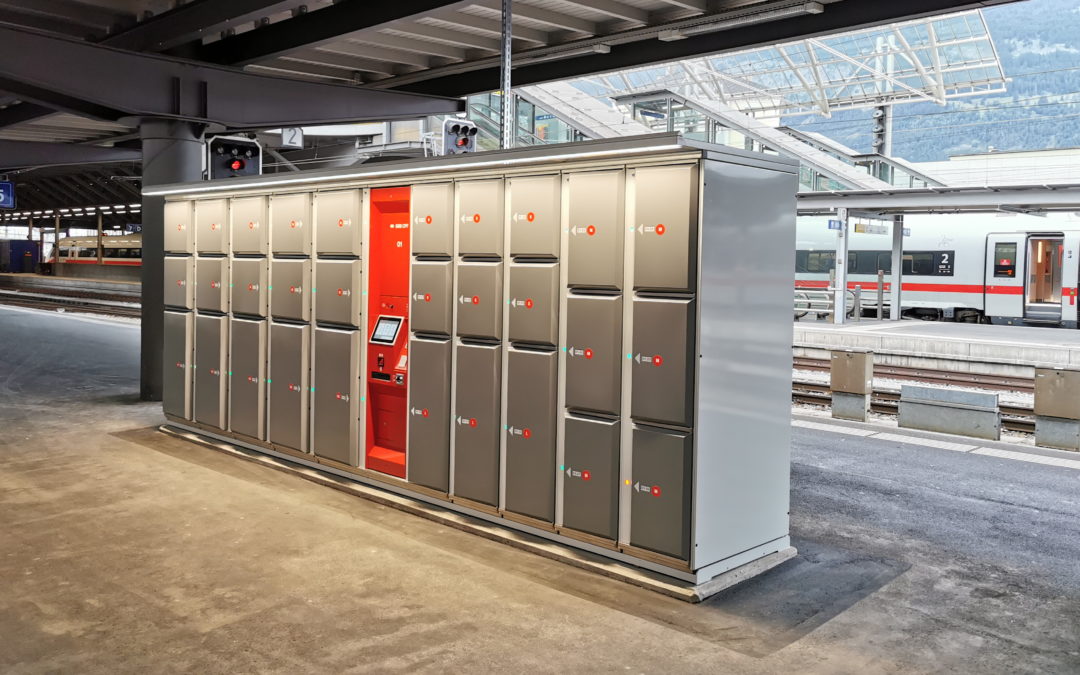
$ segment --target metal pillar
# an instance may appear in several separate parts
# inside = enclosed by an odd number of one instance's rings
[[[57,262],[59,265],[59,252],[60,230],[60,216],[56,215],[54,219],[54,235],[53,250],[56,254]],[[54,268],[53,275],[56,276],[59,270]]]
[[[142,400],[161,400],[163,381],[162,363],[163,331],[164,198],[143,195],[142,200],[142,299],[140,393]],[[202,126],[185,122],[169,120],[143,119],[140,125],[143,159],[143,188],[168,183],[199,180],[202,176],[203,142],[201,138]]]
[[[97,264],[102,266],[103,262],[103,213],[99,211],[97,215]]]
[[[512,90],[511,74],[512,60],[512,0],[502,0],[502,18],[501,85],[502,98],[500,128],[501,136],[501,149],[508,149],[513,147],[516,127],[514,97]]]
[[[837,233],[837,237],[834,268],[835,272],[834,290],[833,319],[834,324],[845,324],[846,315],[847,264],[849,243],[849,218],[848,209],[840,207],[837,211],[837,218],[841,224]]]
[[[901,320],[902,269],[903,237],[904,219],[902,215],[893,216],[891,264],[890,299],[890,320]]]

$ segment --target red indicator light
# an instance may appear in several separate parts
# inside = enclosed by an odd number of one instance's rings
[[[340,400],[341,398],[342,397],[340,392],[339,392],[337,393],[336,394],[336,399]]]
[[[294,286],[290,286],[290,293],[296,293],[296,287]]]
[[[527,221],[529,222],[533,222],[535,218],[535,214],[533,212],[529,212],[526,217]]]
[[[345,226],[345,220],[343,219],[339,219],[338,224],[339,228],[341,228]]]
[[[583,480],[587,481],[591,479],[591,474],[588,470],[584,470],[581,472],[581,476]]]
[[[182,231],[184,226],[182,225],[184,224],[178,224],[177,226],[177,230],[180,231]]]
[[[337,295],[339,296],[343,296],[344,294],[344,290],[340,288],[338,289],[337,290]]]
[[[593,350],[589,349],[585,349],[584,351],[584,355],[586,359],[590,359],[594,356]]]
[[[230,164],[230,168],[235,171],[239,171],[245,167],[245,162],[241,159],[233,159]]]
[[[654,497],[658,497],[661,496],[661,488],[658,486],[654,486],[651,488],[651,492]]]
[[[297,221],[293,220],[291,221],[290,222],[290,228],[294,229],[298,226]]]
[[[431,295],[429,294],[424,294],[424,301],[426,302],[430,302],[431,300]]]
[[[532,309],[534,304],[532,299],[530,298],[525,300],[525,307],[528,309]]]
[[[183,286],[183,280],[177,280],[177,285],[179,286]]]
[[[428,409],[424,409],[421,411],[421,415],[424,417],[428,417],[429,415],[429,411]]]
[[[248,284],[247,289],[247,290],[252,291],[254,290],[254,285],[252,284]]]
[[[473,222],[475,223],[479,223],[481,219],[480,215],[478,214],[474,214],[473,217]]]
[[[663,358],[659,355],[655,355],[652,360],[654,366],[661,366],[663,362]]]
[[[463,147],[468,144],[468,140],[467,136],[462,138],[458,138],[456,142],[456,146],[459,147]]]
[[[252,222],[249,222],[248,226],[252,231],[255,227],[255,224],[252,220]]]
[[[425,217],[425,223],[427,224],[431,224],[433,219],[432,220],[432,216],[429,215]]]
[[[666,227],[662,224],[658,224],[656,227],[656,233],[659,235],[663,235],[666,231]]]
[[[595,235],[596,231],[596,227],[594,225],[591,225],[587,226],[586,231],[587,235],[591,236]]]
[[[474,418],[470,418],[469,421],[469,426],[475,428],[477,425],[477,420]]]
[[[478,305],[480,301],[479,296],[473,296],[471,300],[473,305]]]
[[[522,430],[524,431],[522,432],[523,438],[527,439],[531,438],[531,430],[527,428]]]

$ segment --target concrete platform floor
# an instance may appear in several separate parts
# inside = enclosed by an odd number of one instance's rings
[[[797,559],[700,605],[691,605],[600,577],[152,431],[162,420],[159,406],[137,402],[137,327],[0,307],[0,672],[387,672],[412,671],[816,673],[1074,673],[1080,671],[1079,472],[805,429],[795,429],[792,510]]]

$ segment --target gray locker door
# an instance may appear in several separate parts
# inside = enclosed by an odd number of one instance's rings
[[[558,337],[559,273],[559,264],[526,264],[512,263],[509,270],[509,283],[510,297],[506,307],[509,314],[509,340],[515,341],[555,345]]]
[[[255,197],[233,198],[231,204],[231,234],[232,238],[231,247],[233,253],[246,254],[257,254],[266,255],[268,248],[268,235],[269,227],[266,197],[260,196]]]
[[[218,253],[223,254],[228,252],[228,201],[224,199],[195,201],[195,215],[196,229],[195,238],[196,248],[199,253]]]
[[[505,509],[550,522],[554,522],[556,462],[556,421],[558,356],[555,352],[535,352],[511,349],[508,356],[507,439]]]
[[[557,175],[530,177],[518,177],[506,180],[511,202],[511,243],[511,256],[543,256],[558,257],[560,253],[561,178]]]
[[[456,405],[453,422],[455,431],[454,476],[454,495],[494,506],[498,505],[499,492],[500,436],[502,430],[500,417],[501,389],[501,346],[458,345],[455,391]]]
[[[692,485],[692,444],[690,435],[678,432],[635,426],[632,433],[631,525],[630,544],[685,560],[689,559],[690,547]]]
[[[457,265],[458,281],[458,295],[455,299],[458,311],[457,334],[461,336],[494,338],[501,339],[502,335],[502,264],[498,263],[461,262]]]
[[[165,311],[164,316],[163,377],[163,410],[166,414],[185,419],[191,419],[192,413],[191,381],[193,323],[194,315],[188,312],[175,312]]]
[[[255,316],[266,316],[267,312],[268,284],[268,262],[266,258],[234,258],[232,262],[232,269],[230,287],[230,295],[231,309],[234,314],[241,314]]]
[[[411,209],[412,217],[411,246],[413,255],[453,255],[453,235],[455,226],[453,185],[448,183],[414,185],[411,191]]]
[[[563,526],[612,540],[618,539],[618,511],[620,424],[617,420],[598,420],[567,415],[565,424],[564,457]]]
[[[307,193],[278,195],[271,196],[271,248],[274,253],[289,254],[310,255],[312,242],[311,195]]]
[[[458,254],[465,255],[501,256],[503,252],[504,211],[503,204],[503,179],[487,179],[458,182],[458,203],[459,219]]]
[[[307,453],[308,408],[309,386],[310,326],[303,326],[271,323],[268,365],[269,372],[268,383],[268,441]]]
[[[411,482],[444,492],[449,490],[450,375],[451,341],[438,341],[414,338],[410,343],[409,402],[409,420],[407,456],[407,479]]]
[[[311,274],[311,260],[272,259],[270,263],[270,309],[272,317],[305,321],[310,320]]]
[[[164,231],[164,250],[168,253],[190,254],[194,252],[194,239],[193,210],[192,201],[183,201],[169,202],[165,204]]]
[[[622,330],[622,298],[617,296],[584,296],[570,295],[567,302],[566,387],[565,403],[568,408],[618,414],[621,408]]]
[[[623,285],[624,179],[622,170],[612,171],[575,173],[568,176],[569,221],[568,254],[568,284],[573,287],[607,288],[618,289]]]
[[[164,302],[166,306],[190,309],[194,308],[194,291],[195,285],[194,264],[194,257],[182,257],[166,256],[164,260]]]
[[[449,335],[451,331],[451,322],[453,303],[451,296],[452,292],[452,273],[453,265],[452,261],[415,261],[412,266],[412,275],[411,286],[412,290],[409,319],[412,330],[419,332],[433,333]]]
[[[229,378],[229,418],[230,430],[259,440],[265,439],[267,322],[243,319],[230,319],[229,330],[230,341]]]
[[[648,420],[690,427],[693,423],[695,350],[695,303],[691,300],[636,298],[634,304],[632,387],[631,415],[636,420]]]
[[[323,192],[316,194],[316,205],[317,220],[316,229],[316,252],[321,254],[361,256],[362,221],[361,216],[361,192],[354,190]]]
[[[229,290],[228,285],[228,258],[222,257],[212,258],[198,257],[195,262],[196,272],[195,305],[198,310],[226,313],[228,309]]]
[[[634,287],[638,289],[689,291],[696,287],[697,263],[697,220],[698,202],[697,173],[695,165],[636,168],[635,192],[634,253]]]
[[[311,418],[314,454],[352,466],[359,466],[359,385],[360,381],[359,370],[361,335],[359,331],[332,330],[315,328],[313,387],[314,391]]]
[[[316,275],[312,286],[316,304],[315,321],[342,325],[361,326],[363,301],[363,289],[361,281],[361,260],[318,260],[315,264]]]
[[[195,321],[194,398],[194,420],[221,429],[227,429],[226,421],[227,361],[228,354],[227,325],[227,317],[215,316],[197,315]]]

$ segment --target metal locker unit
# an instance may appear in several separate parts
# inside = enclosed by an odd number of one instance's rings
[[[645,420],[688,427],[693,424],[694,393],[694,372],[696,365],[695,338],[696,313],[694,300],[688,299],[654,298],[637,297],[633,301],[633,347],[631,416],[636,420]]]
[[[556,258],[560,255],[561,177],[557,174],[542,176],[518,177],[506,180],[510,203],[510,255],[516,257],[549,257]]]
[[[332,260],[320,259],[315,262],[315,278],[311,288],[315,299],[315,318],[317,322],[361,327],[364,299],[361,275],[361,260]]]
[[[569,231],[567,283],[572,287],[610,289],[621,289],[623,284],[624,171],[575,172],[566,176],[569,220],[567,226]]]
[[[417,260],[413,262],[412,267],[410,314],[409,315],[411,329],[416,332],[446,335],[450,335],[453,306],[452,291],[452,276],[453,262],[448,260],[440,261]]]
[[[458,344],[456,357],[454,429],[454,457],[453,461],[454,495],[493,506],[498,506],[500,477],[501,391],[501,345]]]
[[[314,332],[313,398],[311,412],[311,423],[313,431],[312,451],[315,455],[353,466],[359,465],[360,378],[361,332],[316,328]]]
[[[267,322],[263,320],[253,320],[230,318],[229,325],[228,408],[229,430],[259,440],[265,440],[266,412],[266,382]]]
[[[195,240],[197,253],[225,254],[229,251],[228,230],[228,201],[224,199],[208,199],[196,201],[194,206],[196,227]]]
[[[164,261],[164,304],[169,307],[185,308],[189,310],[194,307],[195,269],[195,260],[191,257],[186,257],[165,256]]]
[[[451,342],[447,340],[433,340],[414,337],[410,342],[409,413],[407,460],[407,481],[448,493],[450,464],[450,402]]]
[[[460,262],[457,266],[458,281],[457,310],[457,335],[467,337],[502,339],[502,264],[494,262]]]
[[[504,213],[503,200],[503,179],[463,181],[457,183],[458,223],[458,254],[464,256],[502,256],[503,246]]]
[[[192,201],[184,201],[172,202],[165,204],[164,231],[164,249],[166,253],[190,254],[194,252],[194,235],[195,229],[193,219],[193,208]]]
[[[204,257],[200,256],[195,259],[196,282],[195,293],[195,305],[197,310],[225,313],[229,311],[229,259],[222,257]]]
[[[509,265],[509,298],[506,306],[509,313],[509,340],[516,342],[526,342],[555,346],[558,337],[559,283],[559,264],[528,264],[515,262]]]
[[[306,321],[310,321],[311,287],[311,261],[304,259],[281,259],[275,258],[270,260],[270,311],[273,318]]]
[[[310,255],[312,247],[312,202],[310,193],[299,193],[296,194],[273,195],[270,202],[271,218],[271,249],[273,253],[287,255]]]
[[[634,289],[687,292],[695,288],[697,281],[697,252],[698,174],[696,164],[661,167],[644,167],[635,170],[634,206],[635,220],[632,232],[634,239]]]
[[[690,436],[683,432],[639,426],[632,429],[632,474],[630,487],[630,515],[631,521],[630,544],[684,560],[689,560],[690,550],[693,449]]]
[[[234,198],[231,203],[231,252],[235,254],[248,254],[265,255],[268,250],[268,214],[266,197],[258,196],[254,197]]]
[[[189,312],[164,311],[163,385],[163,410],[165,414],[185,419],[192,419],[192,385],[193,337],[194,315]]]
[[[193,364],[194,378],[194,420],[221,429],[227,429],[227,404],[228,318],[223,316],[195,315],[195,359]]]
[[[563,526],[614,541],[618,536],[618,497],[620,477],[620,421],[575,416],[567,414],[565,418],[563,472]]]
[[[308,425],[310,338],[310,326],[270,322],[270,345],[268,359],[269,374],[268,379],[268,441],[302,452],[308,452]]]
[[[362,242],[361,194],[360,190],[352,189],[316,193],[316,253],[320,255],[332,255],[361,256]]]
[[[268,260],[264,258],[233,258],[232,263],[230,289],[230,306],[233,314],[266,317],[268,304]]]
[[[620,413],[622,373],[622,298],[618,296],[591,296],[570,294],[567,298],[566,338],[565,403],[568,408],[616,415]]]
[[[511,348],[508,353],[507,366],[507,391],[505,477],[505,510],[554,523],[556,463],[556,420],[558,355],[554,352],[529,351]]]
[[[411,191],[411,209],[412,219],[411,240],[412,254],[417,255],[453,255],[454,230],[456,223],[454,212],[454,192],[452,183],[415,184]]]

